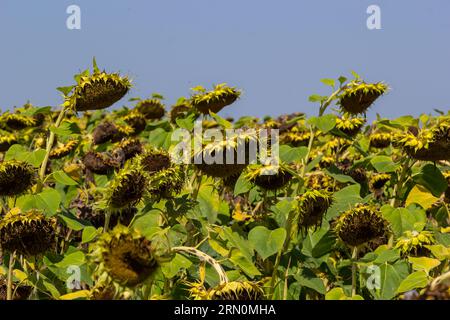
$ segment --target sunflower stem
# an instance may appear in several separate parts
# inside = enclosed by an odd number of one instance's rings
[[[402,168],[399,179],[397,183],[394,187],[393,193],[393,197],[391,200],[391,206],[393,207],[397,207],[401,204],[399,200],[399,197],[408,172],[410,168],[410,161],[408,158],[403,165]]]
[[[13,296],[12,295],[12,284],[13,270],[15,261],[16,251],[15,251],[10,255],[8,272],[7,279],[7,300],[12,300]]]
[[[357,264],[356,262],[358,258],[358,247],[355,246],[352,251],[352,256],[351,261],[352,259],[352,296],[353,298],[356,294],[357,270]]]
[[[178,247],[174,247],[171,249],[173,253],[174,252],[185,253],[193,255],[199,258],[199,259],[208,263],[213,267],[219,276],[220,281],[220,285],[223,285],[228,283],[229,281],[228,277],[219,262],[210,256],[201,251],[197,249],[192,247],[187,247],[182,246]]]
[[[108,231],[110,223],[111,216],[111,212],[110,210],[106,210],[105,217],[104,229],[103,231],[104,233]]]
[[[43,188],[43,184],[48,163],[52,147],[54,143],[55,139],[55,134],[52,130],[50,133],[49,137],[47,141],[46,149],[46,153],[43,161],[40,168],[39,174],[39,178],[40,178],[37,185],[36,192],[37,193],[41,192]],[[66,112],[67,111],[66,107],[62,107],[62,108],[54,125],[55,128],[58,128],[63,120]]]

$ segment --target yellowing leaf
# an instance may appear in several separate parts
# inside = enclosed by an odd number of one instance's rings
[[[414,270],[419,271],[424,271],[428,274],[430,270],[436,267],[442,263],[439,260],[431,258],[425,257],[417,257],[419,258],[413,257],[409,257],[408,259],[410,263],[411,263]]]
[[[13,272],[14,276],[15,277],[20,281],[25,281],[28,277],[28,275],[22,271],[17,269],[16,268]]]
[[[421,186],[417,185],[411,190],[411,191],[408,196],[406,202],[405,206],[407,207],[411,204],[414,203],[418,204],[424,208],[424,209],[428,209],[429,208],[438,200],[438,198],[433,196],[427,189]]]
[[[89,291],[87,290],[82,290],[78,291],[67,294],[60,296],[60,299],[63,300],[73,300],[81,298],[88,298],[89,296]]]

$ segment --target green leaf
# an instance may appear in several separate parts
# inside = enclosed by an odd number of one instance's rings
[[[324,78],[325,79],[321,79],[321,82],[328,86],[334,87],[335,85],[335,81],[334,79]]]
[[[323,295],[326,293],[326,289],[324,285],[323,280],[305,272],[301,274],[296,274],[294,277],[297,282],[303,287],[307,287],[312,289]]]
[[[338,79],[339,82],[341,86],[347,81],[347,78],[343,76],[340,76]]]
[[[191,267],[192,263],[189,259],[180,254],[176,254],[175,256],[170,262],[164,263],[161,266],[163,274],[168,278],[172,278],[177,275],[178,272],[183,269],[187,269]]]
[[[342,189],[334,194],[334,201],[332,205],[327,212],[327,219],[333,218],[337,216],[341,213],[351,208],[355,204],[364,202],[360,195],[361,184],[354,184]]]
[[[24,211],[35,209],[42,210],[47,217],[52,216],[56,214],[59,208],[61,201],[61,197],[58,191],[48,188],[37,194],[29,194],[19,197],[16,202],[16,205]]]
[[[401,261],[392,265],[387,263],[380,266],[381,278],[380,283],[381,287],[378,292],[379,298],[385,300],[389,300],[395,297],[397,293],[397,290],[404,279],[409,275],[409,270],[408,265],[405,261]]]
[[[235,184],[234,191],[234,195],[236,196],[247,192],[252,188],[252,184],[245,178],[245,172],[243,172],[239,177],[236,183]]]
[[[96,228],[92,226],[88,226],[84,228],[82,234],[82,242],[80,243],[84,244],[92,241],[98,234],[98,232]]]
[[[318,117],[312,117],[308,119],[308,123],[312,125],[313,125],[319,129],[324,133],[326,133],[330,131],[335,127],[336,123],[336,116],[333,114],[328,114]]]
[[[57,87],[56,89],[62,93],[63,93],[64,96],[68,96],[74,87],[75,86],[66,86],[64,87]]]
[[[141,233],[144,237],[150,238],[157,232],[161,230],[160,226],[161,212],[155,209],[149,211],[144,214],[137,216],[132,223],[132,227]]]
[[[195,121],[197,116],[195,114],[191,114],[184,118],[177,118],[176,121],[177,125],[181,128],[187,129],[188,131],[192,131],[195,125]]]
[[[279,155],[282,162],[286,163],[290,163],[302,160],[305,158],[308,152],[308,148],[306,147],[297,147],[293,148],[288,145],[281,145],[279,148]]]
[[[53,172],[50,176],[55,180],[55,181],[63,185],[78,185],[78,183],[65,173],[65,172],[61,170]]]
[[[345,293],[343,289],[339,287],[335,287],[337,288],[334,288],[328,292],[327,292],[325,296],[325,300],[364,300],[362,296],[358,295],[356,295],[353,297],[348,297]]]
[[[445,178],[439,169],[435,165],[431,164],[427,164],[422,168],[420,172],[412,177],[414,181],[418,184],[423,186],[429,190],[435,197],[440,197],[441,194],[447,190],[448,184]]]
[[[405,231],[411,231],[415,230],[415,224],[420,223],[426,222],[426,213],[422,210],[411,210],[404,208],[394,208],[390,205],[386,205],[381,208],[381,212],[385,219],[389,221],[392,229],[396,237],[402,236]]]
[[[210,115],[216,120],[219,125],[225,129],[231,129],[233,127],[232,123],[223,118],[219,116],[215,113],[211,111],[209,111]]]
[[[5,155],[5,161],[16,160],[26,162],[36,167],[39,167],[45,157],[46,151],[42,149],[38,149],[30,152],[27,148],[23,146],[18,144],[13,144],[8,150]]]
[[[376,156],[372,158],[370,162],[375,169],[380,173],[384,173],[395,172],[400,166],[399,164],[392,161],[391,157],[385,156]]]
[[[425,287],[428,283],[428,278],[427,274],[423,271],[419,271],[411,274],[401,282],[400,286],[398,287],[397,292],[398,294],[401,293],[407,292],[414,289],[420,289]]]
[[[70,266],[79,266],[85,263],[86,263],[86,259],[85,254],[81,251],[76,251],[66,256],[59,262],[54,264],[56,267],[61,268],[66,268]]]
[[[66,120],[61,123],[59,127],[57,129],[55,126],[51,126],[49,129],[58,136],[65,137],[72,135],[81,134],[81,131],[77,123],[70,121]]]
[[[89,226],[85,224],[74,215],[72,213],[68,212],[63,212],[59,214],[58,217],[62,219],[69,228],[75,231],[82,231],[85,227]]]
[[[243,252],[238,249],[233,249],[232,251],[231,249],[231,254],[229,260],[234,264],[239,267],[242,271],[250,277],[253,278],[253,277],[261,275],[261,273],[247,256],[243,254]]]
[[[248,238],[253,247],[264,260],[281,250],[283,246],[286,236],[286,229],[280,228],[270,231],[266,227],[262,226],[258,226],[249,231]]]
[[[327,96],[323,96],[315,94],[310,96],[309,97],[309,101],[312,102],[322,102],[327,100],[328,98]]]

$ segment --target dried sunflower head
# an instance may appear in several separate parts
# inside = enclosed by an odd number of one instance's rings
[[[298,211],[299,215],[298,220],[298,224],[299,230],[306,230],[311,227],[317,228],[321,226],[323,217],[326,212],[332,203],[333,199],[331,193],[324,191],[314,190],[310,190],[305,192],[305,193],[298,197]]]
[[[94,129],[93,134],[93,141],[95,145],[97,145],[105,143],[112,140],[119,132],[115,125],[111,122],[109,121],[105,121],[101,123]]]
[[[106,198],[109,210],[113,211],[117,211],[134,206],[142,200],[147,186],[147,177],[138,166],[131,165],[122,169],[121,169],[110,183],[107,189]]]
[[[278,166],[257,164],[255,165],[251,165],[247,168],[246,179],[263,189],[268,190],[277,190],[282,188],[287,185],[292,178],[293,177],[286,166],[282,165]]]
[[[140,113],[136,112],[132,112],[124,117],[123,118],[124,122],[128,124],[129,126],[133,128],[133,135],[137,135],[146,129],[146,119],[144,115]]]
[[[334,227],[335,232],[340,239],[347,245],[351,247],[358,247],[376,239],[384,237],[389,231],[389,226],[387,220],[384,219],[379,211],[371,206],[361,204],[343,213],[337,220]]]
[[[64,144],[61,144],[55,148],[50,152],[49,158],[52,159],[60,159],[68,155],[75,150],[79,143],[79,141],[77,140],[71,140]]]
[[[200,86],[193,88],[194,93],[190,100],[190,104],[200,112],[204,114],[209,114],[210,111],[217,113],[221,110],[226,106],[231,104],[237,100],[241,94],[241,91],[233,87],[230,87],[225,84],[219,84],[214,87],[212,91],[207,92],[206,89]]]
[[[84,155],[83,159],[83,163],[86,169],[96,174],[105,175],[113,171],[120,166],[121,162],[113,158],[109,155],[105,153],[90,151]]]
[[[143,146],[140,140],[138,139],[125,139],[120,142],[115,150],[119,149],[123,151],[125,159],[126,160],[130,159],[142,153],[143,151]]]
[[[417,132],[413,130],[400,134],[396,134],[395,141],[396,145],[400,146],[409,156],[415,159],[425,161],[429,161],[450,160],[450,120],[444,119],[443,121],[439,121],[430,128],[425,128]]]
[[[185,117],[189,112],[193,111],[193,108],[190,106],[188,101],[184,100],[183,100],[171,107],[170,116],[171,122],[174,123],[176,122],[176,119]]]
[[[83,111],[105,109],[121,99],[128,91],[131,87],[131,83],[127,77],[122,77],[116,73],[110,74],[97,70],[91,75],[81,75],[78,79],[78,84],[74,87],[72,95],[66,98],[65,106],[66,105],[73,108],[77,111]]]
[[[353,117],[353,118],[346,114],[341,117],[342,118],[337,118],[336,121],[336,128],[338,129],[347,135],[351,137],[352,137],[359,133],[361,129],[364,125],[366,121],[364,118],[358,117]]]
[[[136,106],[136,110],[140,113],[143,114],[146,119],[151,120],[155,120],[160,119],[164,116],[165,112],[165,107],[164,105],[159,98],[151,98],[153,99],[148,99],[139,101]]]
[[[27,256],[34,256],[45,253],[48,250],[54,245],[55,231],[55,222],[46,218],[41,212],[33,209],[26,212],[22,212],[18,209],[14,208],[5,215],[0,221],[0,245],[3,251],[9,252],[11,253],[15,251],[19,254]]]
[[[118,224],[114,229],[106,233],[103,233],[97,242],[91,245],[90,250],[90,259],[96,266],[93,276],[96,281],[96,286],[100,285],[104,287],[114,287],[116,293],[121,292],[127,288],[133,288],[143,284],[152,277],[159,268],[159,264],[156,258],[155,252],[151,242],[134,230]]]
[[[390,174],[382,173],[380,174],[376,174],[371,176],[369,183],[371,188],[375,190],[378,190],[384,187],[385,184],[391,180],[391,176]]]
[[[387,148],[391,143],[392,138],[392,134],[387,132],[376,132],[371,134],[369,138],[370,140],[370,147],[381,149]]]
[[[450,300],[450,286],[444,283],[440,283],[434,286],[430,284],[425,288],[421,291],[420,295],[418,296],[416,300]]]
[[[360,80],[355,80],[346,85],[346,86],[339,98],[339,103],[342,109],[347,113],[354,115],[358,114],[365,113],[368,109],[374,102],[377,99],[382,95],[387,92],[388,88],[384,83],[379,83],[369,84],[364,82]]]
[[[404,235],[398,239],[395,247],[400,250],[402,256],[424,256],[430,254],[430,250],[426,248],[426,246],[435,244],[435,240],[432,232],[426,231],[416,232],[418,231],[405,231]]]
[[[6,113],[2,115],[0,119],[1,123],[5,124],[7,128],[14,130],[20,130],[24,129],[28,127],[32,127],[36,125],[36,120],[32,117],[17,113],[12,113],[6,112]]]
[[[316,171],[318,172],[313,172],[308,174],[306,180],[306,185],[311,189],[316,190],[323,190],[332,191],[335,187],[335,183],[333,179],[329,176],[323,173],[324,172]]]
[[[204,288],[202,283],[191,284],[190,293],[191,297],[195,300],[240,300],[244,301],[255,300],[264,300],[264,292],[261,287],[257,283],[246,281],[233,281],[227,283],[221,284],[208,290]]]
[[[19,195],[27,191],[32,187],[36,180],[36,171],[34,167],[28,163],[14,160],[11,160],[0,163],[0,196],[10,196]]]

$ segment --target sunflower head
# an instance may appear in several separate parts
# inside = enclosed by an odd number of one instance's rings
[[[71,140],[64,144],[61,144],[52,150],[49,155],[50,159],[60,159],[68,155],[75,150],[79,143],[79,141],[77,140]]]
[[[440,283],[434,286],[430,284],[422,290],[420,295],[417,298],[417,300],[450,300],[450,286],[444,283]]]
[[[132,165],[120,170],[108,186],[106,198],[109,209],[113,211],[118,211],[128,207],[134,206],[142,200],[147,186],[147,179],[145,175],[138,166]]]
[[[143,146],[140,140],[138,139],[123,139],[118,145],[116,150],[120,149],[121,150],[123,151],[125,159],[126,160],[133,158],[143,152]]]
[[[324,191],[314,190],[310,190],[298,197],[298,214],[299,212],[298,223],[299,229],[307,230],[308,228],[313,227],[317,228],[321,226],[323,217],[326,212],[332,203],[333,199],[331,193]]]
[[[396,135],[395,140],[396,145],[400,146],[409,156],[415,159],[425,161],[429,161],[450,160],[450,121],[444,120],[445,121],[440,121],[429,128],[424,128],[419,131],[412,130],[408,130],[408,132]]]
[[[160,119],[164,116],[165,112],[165,107],[164,105],[159,98],[151,98],[153,99],[148,99],[139,101],[136,106],[136,110],[143,115],[146,119],[151,120],[156,120]]]
[[[109,107],[116,102],[123,98],[123,97],[131,87],[131,83],[127,77],[122,77],[116,73],[110,74],[97,70],[91,75],[83,75],[79,76],[77,85],[74,88],[71,96],[67,97],[65,104],[73,108],[77,111],[83,111],[104,109]]]
[[[19,195],[27,191],[32,187],[36,180],[36,172],[35,168],[31,165],[27,163],[15,160],[11,160],[0,163],[0,196],[10,196]]]
[[[113,171],[120,166],[120,162],[105,153],[90,151],[84,155],[83,159],[83,163],[86,169],[96,174],[105,175]]]
[[[370,147],[381,149],[387,148],[391,143],[392,138],[392,134],[387,132],[376,132],[371,134],[369,138],[370,142]]]
[[[296,127],[295,127],[290,130],[280,135],[280,142],[284,144],[289,144],[295,147],[303,146],[307,146],[309,142],[311,134],[310,131]]]
[[[287,185],[292,178],[292,175],[287,168],[282,165],[280,166],[267,165],[255,164],[256,165],[251,165],[247,168],[246,179],[265,190],[277,190],[282,188]]]
[[[359,114],[365,113],[372,104],[382,95],[387,92],[388,88],[386,84],[382,83],[378,83],[370,84],[364,82],[360,80],[354,80],[347,85],[342,93],[339,98],[339,103],[344,112],[354,115]]]
[[[380,174],[376,174],[372,176],[371,177],[369,183],[371,188],[375,190],[378,190],[384,187],[385,184],[391,180],[391,176],[390,174],[382,173]]]
[[[186,116],[187,114],[193,110],[188,101],[184,99],[183,99],[173,106],[172,107],[170,113],[170,118],[172,123],[175,123],[177,118],[182,118]]]
[[[231,104],[237,100],[241,94],[241,91],[233,87],[230,87],[225,84],[218,84],[210,91],[206,91],[206,89],[200,86],[193,89],[194,93],[191,98],[190,104],[200,112],[204,114],[209,114],[210,111],[217,113],[221,110],[226,106]]]
[[[306,184],[310,189],[317,190],[315,189],[320,190],[333,191],[335,183],[334,182],[333,178],[323,173],[324,172],[316,171],[318,172],[313,172],[307,175]]]
[[[144,283],[154,275],[159,266],[152,243],[136,231],[118,224],[114,229],[106,233],[103,233],[99,240],[90,247],[90,258],[97,266],[94,272],[94,278],[98,285],[109,287],[113,285],[117,292],[124,288],[132,288]]]
[[[55,222],[46,218],[41,212],[33,209],[24,213],[15,207],[5,215],[0,221],[0,245],[3,251],[12,252],[16,251],[18,254],[22,254],[26,256],[36,256],[44,253],[54,245],[55,229]]]
[[[94,129],[93,134],[93,141],[95,145],[97,145],[105,143],[112,140],[119,133],[117,127],[112,122],[108,121],[105,121],[101,123]]]
[[[240,300],[244,301],[255,300],[264,300],[264,292],[260,286],[256,283],[247,281],[234,281],[222,284],[221,284],[208,290],[204,288],[202,283],[197,283],[191,284],[190,293],[191,297],[196,300]]]
[[[345,244],[351,247],[357,247],[379,238],[384,237],[389,231],[389,226],[387,221],[382,217],[381,213],[372,206],[361,204],[343,213],[337,220],[334,228],[337,235]]]
[[[32,127],[36,125],[37,121],[32,117],[17,113],[12,113],[6,112],[8,113],[3,114],[0,120],[1,122],[5,124],[7,128],[14,130],[20,130],[24,129],[28,127]]]
[[[336,128],[338,129],[347,135],[351,137],[352,137],[359,133],[361,129],[364,125],[366,121],[364,118],[358,117],[350,117],[349,115],[345,115],[340,118],[336,118]]]
[[[0,135],[0,152],[4,152],[8,150],[13,144],[17,143],[17,137],[13,134],[6,131],[1,130]]]
[[[398,239],[395,247],[400,250],[402,256],[422,256],[430,254],[430,250],[426,248],[426,246],[435,244],[435,240],[432,232],[426,231],[416,232],[418,231],[405,231],[404,235]]]
[[[136,112],[132,112],[124,117],[123,118],[124,122],[128,124],[129,126],[133,128],[133,135],[137,135],[146,129],[146,119],[144,115],[140,113]]]

